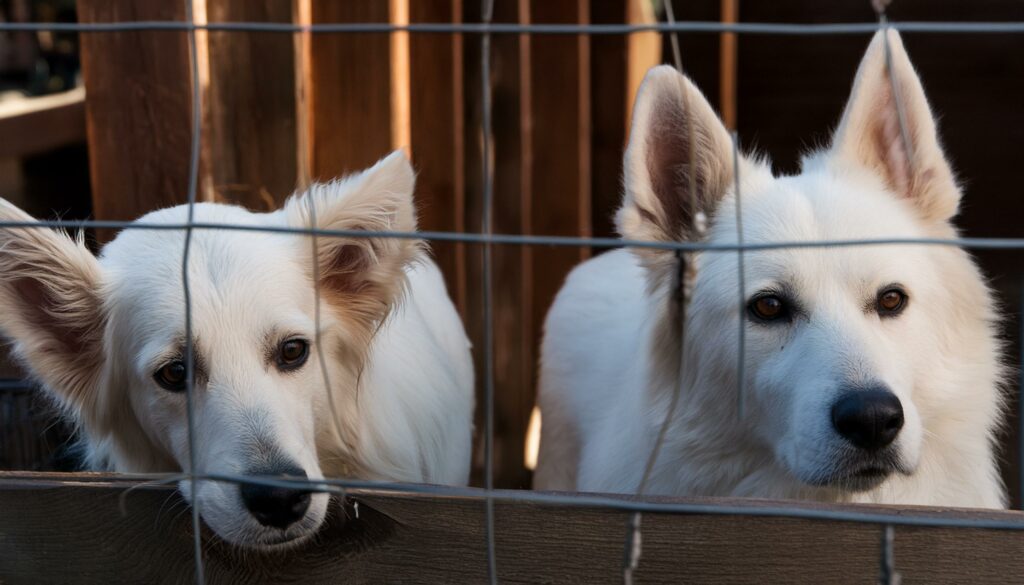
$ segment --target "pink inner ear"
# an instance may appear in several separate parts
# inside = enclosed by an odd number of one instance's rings
[[[359,274],[368,268],[368,250],[363,246],[346,242],[332,247],[330,256],[323,266],[321,278],[325,286],[336,292],[351,293],[358,292],[366,284],[359,278]]]
[[[82,323],[76,326],[70,323],[64,323],[60,318],[55,318],[54,313],[60,310],[43,284],[33,278],[21,278],[12,282],[12,286],[21,304],[21,310],[23,314],[30,317],[29,321],[42,330],[50,334],[51,338],[62,346],[61,351],[66,351],[70,355],[77,355],[90,349],[84,339],[90,324]]]
[[[891,88],[887,86],[878,114],[879,118],[876,133],[878,151],[883,158],[882,163],[887,172],[891,188],[901,195],[909,197],[911,193],[911,160],[903,136],[896,103],[892,96]],[[912,138],[912,130],[907,128],[908,139]]]
[[[681,236],[685,227],[690,221],[686,199],[689,185],[690,146],[688,136],[687,121],[681,109],[683,106],[670,97],[662,97],[654,105],[651,115],[651,123],[650,134],[647,139],[647,148],[645,164],[650,178],[652,190],[661,209],[660,214],[653,210],[641,210],[642,213],[664,218],[669,224],[660,227],[673,236]],[[698,188],[702,179],[697,176]]]

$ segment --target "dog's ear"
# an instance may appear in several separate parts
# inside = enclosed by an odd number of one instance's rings
[[[633,112],[629,141],[624,160],[624,203],[617,216],[618,231],[626,238],[634,240],[674,242],[691,238],[692,213],[703,212],[709,217],[733,181],[732,143],[728,132],[702,94],[688,79],[669,66],[657,66],[648,72],[639,90]]]
[[[363,172],[333,182],[313,185],[303,194],[292,198],[286,205],[285,210],[290,226],[307,228],[313,225],[318,229],[352,232],[412,232],[417,229],[413,199],[415,174],[409,161],[402,151],[396,151]],[[418,253],[420,242],[407,238],[377,237],[339,237],[322,235],[317,238],[317,264],[320,290],[326,300],[351,313],[356,312],[367,321],[378,321],[388,310],[405,285],[405,267]]]
[[[961,195],[939,142],[935,122],[919,78],[910,61],[897,31],[891,29],[888,33],[889,62],[892,68],[891,74],[887,64],[885,32],[876,33],[858,69],[850,98],[834,137],[831,153],[833,160],[861,165],[881,175],[890,189],[913,202],[927,220],[946,221],[956,214]]]
[[[103,357],[103,336],[106,320],[101,294],[102,277],[99,263],[80,238],[76,241],[64,233],[44,228],[0,228],[0,332],[11,341],[15,355],[65,406],[77,413],[94,403]],[[5,200],[0,199],[0,222],[33,222],[33,218]]]

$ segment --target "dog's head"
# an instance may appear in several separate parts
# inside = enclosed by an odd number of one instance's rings
[[[0,230],[0,328],[26,366],[81,426],[93,464],[127,472],[167,472],[191,469],[191,452],[198,473],[323,479],[322,467],[358,472],[356,387],[370,340],[405,285],[404,267],[418,254],[415,240],[351,236],[351,232],[414,231],[413,172],[405,156],[397,152],[367,171],[333,183],[315,185],[273,214],[256,214],[226,205],[200,204],[195,207],[196,222],[234,224],[252,228],[318,228],[349,233],[348,238],[197,228],[191,235],[188,281],[192,340],[186,340],[186,295],[182,272],[185,235],[181,230],[127,229],[106,247],[99,261],[67,235],[44,229]],[[179,485],[184,497],[197,506],[206,522],[225,540],[249,546],[282,546],[312,535],[326,516],[328,495],[301,489],[200,480],[194,488],[188,479]],[[139,221],[148,224],[183,224],[187,219],[186,205],[150,213]],[[186,385],[187,346],[193,363],[192,424],[188,420]],[[31,222],[24,213],[0,199],[0,219]],[[315,284],[321,299],[318,332]]]
[[[992,300],[975,266],[963,251],[949,247],[898,245],[758,250],[701,253],[686,334],[686,366],[702,411],[724,433],[755,441],[782,471],[801,485],[853,491],[877,488],[892,474],[914,474],[930,441],[947,440],[942,449],[971,451],[987,445],[997,410],[998,347],[991,332]],[[741,156],[734,162],[732,138],[697,89],[676,71],[662,66],[648,74],[637,101],[626,159],[624,205],[618,217],[620,232],[628,239],[670,242],[697,238],[691,216],[701,213],[712,219],[706,238],[713,244],[736,244],[739,221],[745,244],[906,238],[957,237],[951,223],[961,196],[939,143],[931,110],[897,33],[888,36],[892,71],[886,65],[886,37],[877,33],[860,66],[849,101],[830,148],[805,160],[801,175],[774,177],[765,162]],[[668,289],[676,273],[671,251],[637,250],[654,288]],[[745,334],[745,380],[738,382],[740,326]],[[736,393],[741,386],[746,407],[740,418]],[[743,265],[743,291],[738,274]]]

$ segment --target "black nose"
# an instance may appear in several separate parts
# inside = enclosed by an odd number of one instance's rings
[[[846,392],[833,404],[831,412],[833,425],[840,435],[857,447],[868,450],[878,450],[892,443],[904,424],[904,416],[902,406],[898,398],[887,390],[871,389]]]
[[[241,484],[240,491],[243,502],[254,518],[262,525],[284,529],[302,518],[308,509],[311,497],[309,490],[276,487],[254,484]],[[294,466],[270,470],[253,470],[250,475],[269,476],[286,476],[290,479],[304,479],[308,477],[305,471]]]

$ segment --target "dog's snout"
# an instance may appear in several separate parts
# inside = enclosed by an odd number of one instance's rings
[[[904,425],[904,415],[901,402],[892,392],[881,389],[847,391],[833,404],[831,412],[833,425],[837,432],[856,447],[867,450],[879,450],[892,443]]]
[[[309,508],[311,496],[308,490],[253,484],[241,484],[240,491],[243,502],[254,518],[262,525],[284,529],[301,519]],[[294,466],[284,468],[253,471],[250,475],[271,476],[284,476],[289,479],[304,479],[308,477],[306,471]]]

